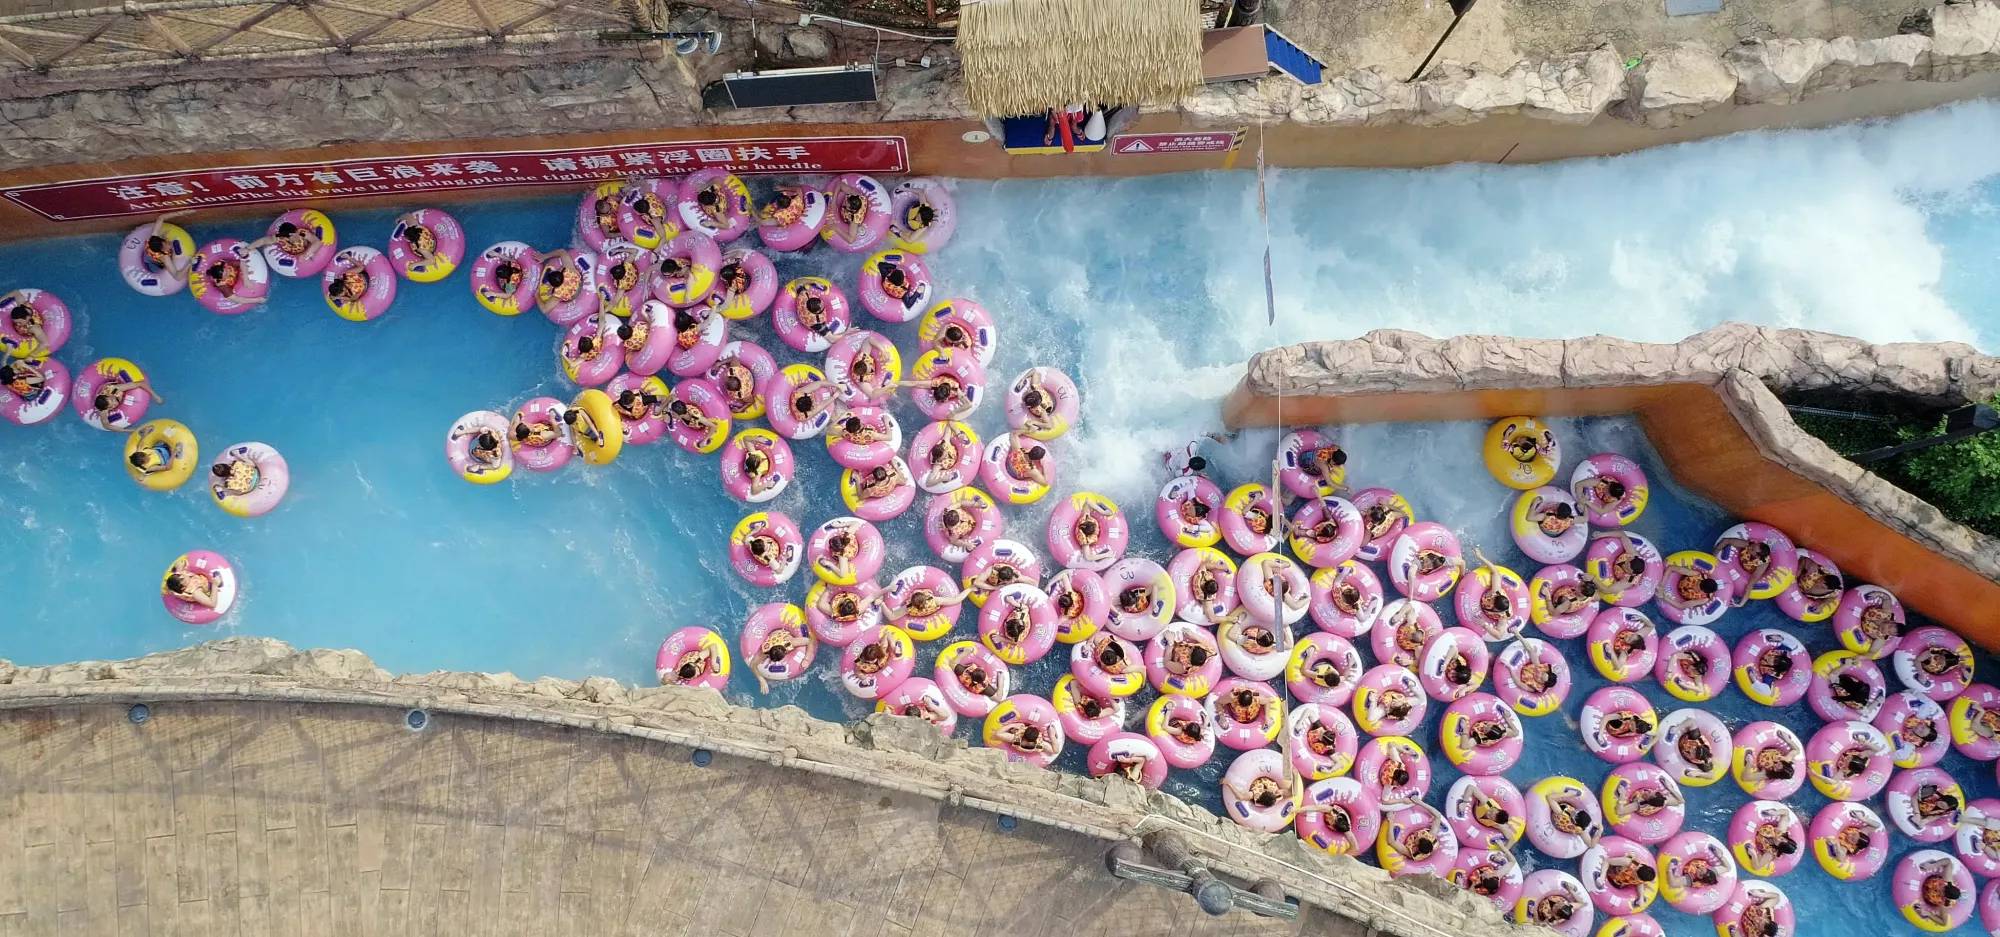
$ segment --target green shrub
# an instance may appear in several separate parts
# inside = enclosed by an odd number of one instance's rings
[[[1869,470],[1938,508],[1948,517],[1988,535],[2000,536],[2000,431],[1993,431],[1868,464]],[[1944,417],[1939,414],[1921,415],[1895,414],[1890,422],[1863,421],[1799,413],[1794,417],[1799,426],[1821,439],[1842,455],[1850,456],[1876,448],[1936,435],[1943,431]]]

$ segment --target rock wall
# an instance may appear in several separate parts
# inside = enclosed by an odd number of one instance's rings
[[[794,706],[764,709],[733,706],[713,690],[674,687],[628,687],[608,678],[521,680],[513,675],[446,672],[393,676],[356,650],[296,650],[272,638],[235,637],[132,660],[23,668],[0,660],[0,711],[63,705],[244,699],[422,709],[487,718],[524,720],[634,736],[912,793],[1117,841],[1168,828],[1183,834],[1217,871],[1246,881],[1273,878],[1302,900],[1358,921],[1384,937],[1550,937],[1552,932],[1505,923],[1487,900],[1433,878],[1389,880],[1385,872],[1347,857],[1331,857],[1305,846],[1293,834],[1257,834],[1167,795],[1115,778],[1077,777],[1006,760],[999,750],[968,747],[914,718],[875,715],[846,726],[816,720]]]
[[[1840,335],[1729,323],[1672,344],[1641,343],[1600,336],[1565,341],[1467,335],[1438,340],[1409,331],[1377,330],[1358,339],[1304,343],[1270,350],[1252,357],[1242,390],[1259,397],[1340,396],[1480,390],[1627,387],[1688,383],[1713,386],[1765,456],[1847,501],[1886,526],[1990,580],[2000,583],[2000,541],[1945,518],[1937,509],[1844,458],[1794,423],[1776,393],[1827,389],[1902,396],[1944,406],[1988,400],[2000,391],[2000,360],[1961,343],[1901,343],[1876,345]]]

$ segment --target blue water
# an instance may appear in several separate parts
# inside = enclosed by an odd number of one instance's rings
[[[2000,105],[1981,104],[1833,131],[1736,137],[1617,158],[1530,167],[1457,167],[1411,172],[1285,171],[1270,178],[1275,320],[1266,318],[1255,180],[1248,172],[1135,179],[962,183],[960,234],[932,266],[946,290],[992,309],[1003,332],[995,376],[1049,364],[1075,374],[1085,396],[1084,426],[1056,445],[1065,490],[1087,486],[1118,498],[1138,520],[1134,550],[1164,560],[1170,552],[1145,516],[1164,475],[1158,451],[1213,429],[1215,406],[1251,352],[1280,342],[1356,335],[1374,328],[1669,340],[1728,319],[1823,328],[1880,340],[1959,340],[2000,347],[2000,289],[1992,262],[2000,201]],[[434,285],[404,283],[391,313],[367,325],[336,319],[307,284],[279,283],[269,306],[232,319],[210,315],[185,295],[152,300],[130,292],[114,274],[114,236],[0,245],[0,288],[50,287],[78,314],[77,333],[58,357],[73,368],[107,354],[137,359],[168,399],[153,412],[189,423],[208,453],[253,438],[276,446],[291,462],[292,490],[280,510],[249,522],[222,515],[194,485],[167,496],[138,490],[119,466],[120,439],[67,417],[39,428],[1,426],[0,573],[9,584],[0,655],[27,664],[139,655],[232,633],[270,635],[303,647],[358,647],[394,671],[483,670],[648,682],[657,641],[679,626],[705,624],[733,639],[754,604],[804,596],[804,579],[770,592],[747,587],[728,570],[721,544],[743,509],[722,495],[712,461],[665,443],[628,451],[615,465],[475,487],[456,480],[441,459],[442,435],[460,413],[572,393],[553,364],[554,327],[537,316],[495,317],[473,303],[460,276]],[[1531,572],[1503,532],[1504,493],[1473,459],[1479,426],[1345,427],[1354,484],[1393,486],[1500,562]],[[1615,449],[1641,459],[1661,489],[1637,529],[1672,549],[1706,546],[1728,521],[1714,507],[1675,489],[1629,420],[1558,421],[1570,453]],[[246,588],[221,627],[183,629],[158,607],[158,574],[176,554],[211,547],[237,560]],[[1862,933],[1914,933],[1887,904],[1887,877],[1841,889],[1809,863],[1779,881],[1798,905],[1802,935],[1863,923]],[[454,209],[475,249],[505,238],[550,248],[570,242],[574,203],[567,197],[482,203]],[[1598,785],[1610,767],[1580,750],[1570,719],[1600,681],[1584,666],[1564,716],[1530,720],[1530,756],[1509,775],[1521,784],[1558,772]],[[809,525],[841,512],[823,446],[799,444],[801,482],[773,505]],[[862,714],[825,665],[766,697],[836,719]],[[1260,431],[1209,451],[1220,482],[1256,479],[1277,434]],[[1729,782],[1691,793],[1690,827],[1716,831],[1745,797]],[[331,206],[344,243],[383,243],[394,211],[346,211]],[[860,260],[823,251],[778,260],[781,276],[820,272],[852,285]],[[909,517],[883,526],[892,543],[886,570],[933,561]],[[1211,766],[1176,774],[1170,791],[1215,806]],[[1994,796],[1993,770],[1951,756],[1944,764],[1977,796]],[[1761,607],[1724,618],[1724,637],[1787,622]],[[1011,512],[1014,535],[1039,545],[1046,507]],[[1678,937],[1710,933],[1709,925],[1656,904],[1653,912]],[[1059,654],[1026,670],[1027,688],[1045,692],[1066,666]],[[255,236],[262,223],[197,224],[195,237]],[[1734,689],[1712,708],[1734,723],[1756,715]],[[1783,718],[1807,736],[1818,722],[1801,706]],[[745,329],[773,352],[784,351],[761,320]],[[1831,646],[1822,628],[1795,626],[1816,651]],[[754,683],[739,673],[732,697],[757,701]],[[1433,790],[1441,795],[1456,775],[1440,759]],[[992,407],[973,419],[983,433],[1003,425]],[[884,328],[907,351],[915,346],[911,327]],[[1797,802],[1809,814],[1823,803],[1808,789]],[[1663,714],[1671,700],[1646,683]]]

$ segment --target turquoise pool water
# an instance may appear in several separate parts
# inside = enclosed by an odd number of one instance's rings
[[[1067,488],[1090,487],[1120,500],[1138,521],[1134,552],[1169,557],[1146,509],[1164,476],[1158,452],[1213,428],[1214,407],[1252,351],[1289,340],[1350,336],[1377,327],[1555,336],[1601,332],[1665,341],[1728,319],[1807,325],[1879,339],[1953,339],[2000,346],[2000,291],[1992,281],[2000,107],[1982,105],[1827,132],[1741,137],[1604,160],[1521,168],[1457,167],[1417,172],[1281,172],[1270,178],[1277,321],[1266,322],[1254,180],[1247,174],[1202,174],[1146,179],[963,183],[957,192],[966,222],[933,267],[948,294],[971,297],[994,312],[1003,334],[995,375],[1051,364],[1079,378],[1085,425],[1057,446]],[[473,303],[461,275],[434,286],[404,283],[391,313],[368,325],[336,319],[306,284],[280,282],[270,306],[233,319],[210,315],[186,296],[148,300],[114,276],[115,236],[0,246],[0,289],[41,285],[66,298],[80,323],[60,358],[72,368],[109,354],[138,360],[169,400],[153,412],[189,423],[209,454],[240,440],[266,441],[289,458],[293,489],[278,512],[250,522],[224,516],[195,488],[158,496],[132,486],[118,463],[120,440],[69,417],[39,428],[0,427],[0,573],[10,585],[0,655],[25,664],[136,655],[231,633],[271,635],[301,646],[359,647],[393,670],[463,669],[648,681],[658,640],[687,623],[713,626],[732,639],[755,603],[804,596],[804,580],[766,593],[730,574],[720,545],[742,510],[721,493],[712,460],[663,444],[631,450],[615,464],[475,488],[448,472],[439,444],[458,414],[571,392],[552,360],[554,327],[539,317],[496,318]],[[1501,562],[1531,573],[1502,531],[1503,492],[1473,459],[1479,426],[1448,424],[1346,428],[1355,483],[1391,485]],[[1571,453],[1613,449],[1642,459],[1663,489],[1637,529],[1673,548],[1705,547],[1727,522],[1712,506],[1674,491],[1629,420],[1562,422]],[[237,559],[247,586],[237,609],[219,628],[182,629],[159,609],[156,577],[176,554],[208,546]],[[1841,889],[1809,863],[1779,881],[1799,907],[1801,935],[1863,922],[1863,933],[1915,933],[1887,904],[1887,876]],[[474,249],[504,238],[549,247],[569,243],[575,202],[564,196],[457,207]],[[1556,772],[1599,784],[1610,767],[1579,749],[1570,719],[1599,681],[1584,667],[1565,714],[1530,721],[1531,754],[1509,774],[1520,784]],[[799,445],[801,483],[774,505],[808,525],[841,512],[823,446]],[[823,660],[812,676],[770,694],[832,719],[860,714]],[[1254,479],[1277,434],[1255,432],[1210,452],[1222,482]],[[1691,827],[1717,831],[1744,796],[1728,783],[1691,793]],[[851,286],[860,261],[823,250],[778,260],[782,277],[821,272]],[[344,243],[384,243],[393,214],[333,207]],[[933,559],[908,518],[887,524],[890,570]],[[1177,776],[1168,789],[1212,806],[1221,759]],[[1978,796],[1993,796],[1993,770],[1951,756],[1944,764]],[[1790,623],[1761,608],[1725,617],[1723,636]],[[1038,545],[1046,508],[1012,511],[1009,528]],[[1706,921],[1654,906],[1675,937],[1711,932]],[[1027,669],[1027,687],[1044,693],[1065,665],[1054,657]],[[196,237],[255,236],[263,223],[200,224]],[[1732,689],[1715,708],[1732,722],[1752,719],[1754,707]],[[1807,730],[1818,722],[1802,705],[1782,719]],[[755,684],[739,672],[732,696],[754,701]],[[1796,627],[1816,651],[1829,645],[1822,629]],[[982,433],[1002,424],[992,407],[974,417]],[[879,328],[910,350],[913,328]],[[1439,758],[1438,795],[1457,776]],[[747,330],[778,350],[763,319]]]

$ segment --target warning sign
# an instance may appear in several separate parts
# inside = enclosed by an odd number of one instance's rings
[[[1196,132],[1121,134],[1113,138],[1113,152],[1117,154],[1167,154],[1180,153],[1229,152],[1240,144],[1242,131],[1217,131],[1213,132]]]

